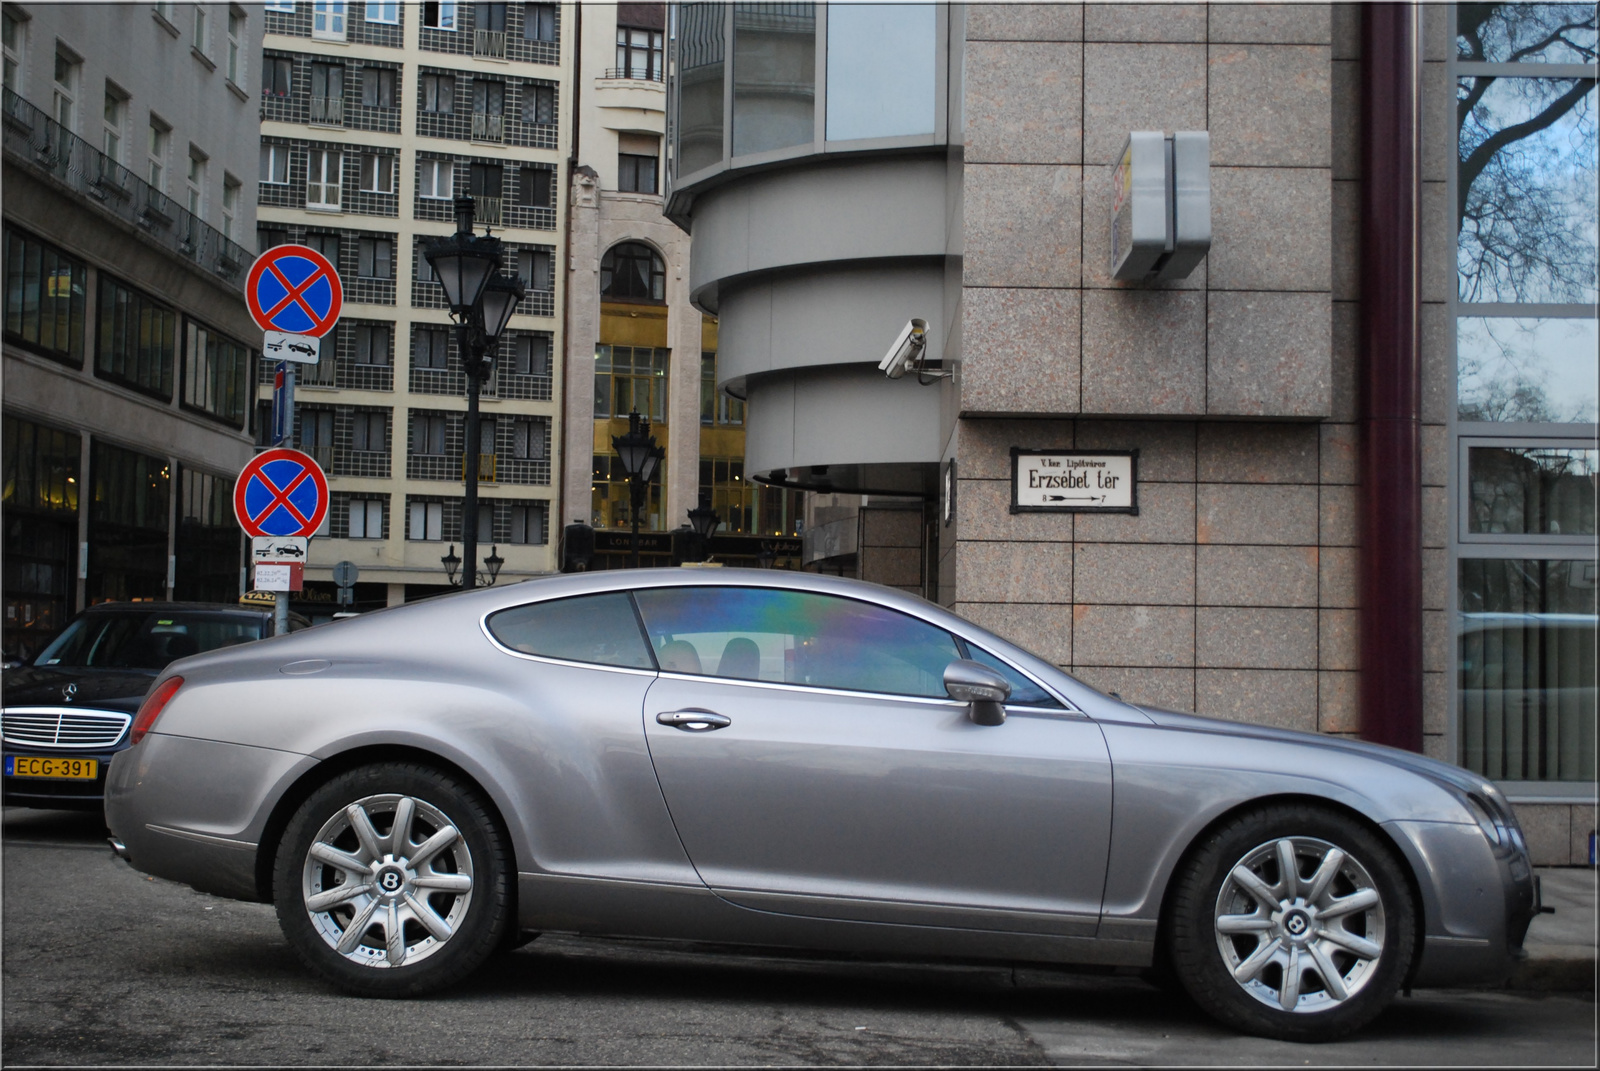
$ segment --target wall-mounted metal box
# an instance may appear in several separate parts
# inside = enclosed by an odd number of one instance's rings
[[[1203,131],[1166,134],[1158,131],[1136,131],[1129,134],[1112,165],[1111,272],[1116,279],[1149,282],[1184,278],[1205,258],[1210,242],[1209,134]]]

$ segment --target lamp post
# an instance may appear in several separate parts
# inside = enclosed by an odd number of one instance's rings
[[[709,541],[720,523],[720,519],[717,513],[709,507],[702,506],[689,511],[687,515],[692,528],[698,538],[699,546],[698,560],[703,562],[711,559]]]
[[[629,415],[629,431],[622,436],[612,436],[612,444],[629,478],[631,526],[631,568],[640,567],[639,535],[639,514],[646,497],[649,482],[664,454],[664,449],[656,445],[647,418],[642,418],[635,408]]]
[[[476,236],[473,232],[474,202],[471,197],[455,198],[456,234],[431,241],[424,247],[424,256],[444,290],[451,314],[457,325],[458,348],[467,380],[467,409],[462,534],[462,588],[470,590],[476,586],[479,457],[481,444],[479,410],[480,387],[492,368],[493,352],[526,288],[520,280],[498,272],[503,243],[492,235]]]

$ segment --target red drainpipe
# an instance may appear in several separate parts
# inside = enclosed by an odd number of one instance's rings
[[[1362,6],[1362,50],[1361,335],[1360,361],[1362,462],[1361,557],[1361,734],[1364,739],[1414,751],[1422,750],[1423,700],[1422,692],[1421,371],[1418,316],[1420,297],[1419,250],[1421,43],[1419,4],[1373,3]]]

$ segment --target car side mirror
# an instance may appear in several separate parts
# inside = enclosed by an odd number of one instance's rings
[[[986,666],[972,660],[958,660],[949,664],[944,671],[943,680],[948,695],[955,700],[969,704],[969,718],[975,724],[989,726],[1003,725],[1006,716],[1003,704],[1010,694],[1011,686],[1001,674]]]

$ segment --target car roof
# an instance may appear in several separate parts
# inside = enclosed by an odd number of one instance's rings
[[[84,613],[128,613],[133,612],[152,613],[196,612],[245,614],[255,616],[270,614],[271,610],[225,603],[182,602],[108,602],[95,604],[85,608]]]

